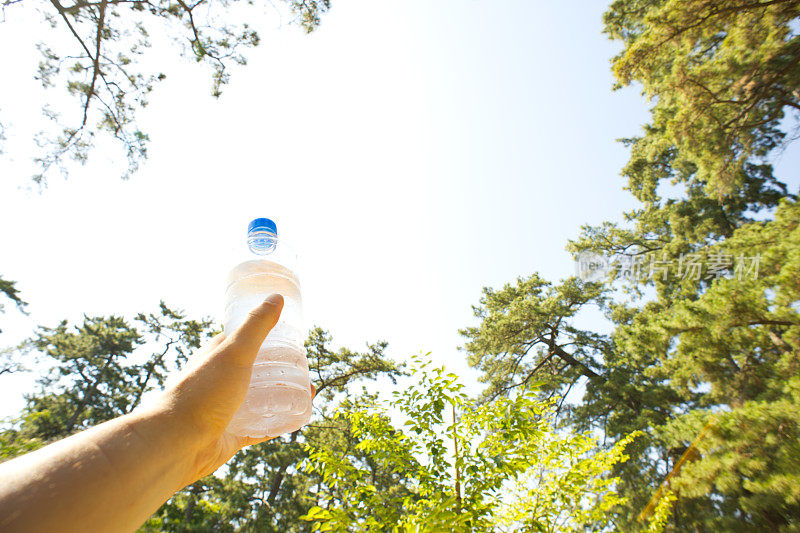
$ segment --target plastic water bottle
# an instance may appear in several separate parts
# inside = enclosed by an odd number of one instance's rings
[[[228,335],[245,321],[250,311],[262,303],[269,294],[278,293],[285,299],[280,319],[259,349],[252,371],[250,385],[245,400],[229,424],[228,430],[235,434],[254,437],[275,436],[298,429],[307,423],[311,414],[311,392],[302,321],[302,303],[299,283],[296,273],[296,254],[279,239],[276,225],[271,219],[259,218],[248,224],[247,247],[239,264],[228,273],[225,298],[224,330]]]

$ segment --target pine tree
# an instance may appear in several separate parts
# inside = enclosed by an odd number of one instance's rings
[[[43,185],[53,168],[68,174],[67,158],[82,164],[88,159],[98,134],[114,139],[125,153],[128,167],[122,178],[130,176],[147,156],[148,134],[139,129],[136,118],[139,110],[147,105],[148,96],[159,81],[165,79],[168,73],[152,70],[142,58],[151,46],[151,35],[165,34],[181,45],[181,54],[210,67],[212,74],[212,95],[218,96],[229,79],[231,65],[245,65],[245,50],[257,46],[260,40],[257,28],[251,24],[264,15],[258,10],[264,3],[211,0],[184,1],[151,0],[51,0],[42,5],[43,24],[50,28],[40,34],[39,48],[41,56],[36,77],[46,89],[56,87],[74,98],[74,107],[54,108],[45,104],[43,114],[53,126],[40,132],[37,144],[42,150],[36,160],[39,167],[33,181]],[[281,0],[278,5],[308,33],[314,30],[329,7],[329,0]],[[20,0],[0,0],[5,17],[11,19],[16,9],[26,9],[29,3]],[[0,134],[6,133],[0,124]]]
[[[774,174],[768,158],[791,138],[780,127],[786,112],[799,109],[800,39],[795,31],[800,3],[791,1],[742,2],[618,0],[605,15],[606,32],[625,46],[612,64],[620,86],[638,82],[653,101],[652,119],[640,137],[622,140],[632,151],[622,177],[641,206],[624,214],[624,221],[585,228],[568,247],[578,259],[597,258],[610,263],[609,278],[592,282],[570,279],[554,285],[534,274],[498,291],[487,289],[476,311],[481,325],[464,330],[471,362],[484,372],[489,395],[540,382],[542,394],[565,396],[577,383],[586,387],[579,403],[566,409],[565,422],[580,428],[598,427],[611,443],[638,429],[647,433],[631,447],[631,460],[617,467],[622,495],[628,499],[615,521],[619,529],[637,531],[662,498],[661,516],[667,528],[678,530],[793,530],[800,521],[800,463],[797,377],[800,363],[797,250],[799,214],[795,198]],[[575,319],[586,307],[601,308],[613,327],[609,335],[578,329]]]

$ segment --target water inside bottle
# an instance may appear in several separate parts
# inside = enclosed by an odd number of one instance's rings
[[[256,437],[271,436],[296,429],[306,423],[310,415],[311,403],[308,368],[303,341],[301,300],[299,282],[292,271],[276,262],[264,259],[243,262],[233,269],[228,277],[224,326],[226,332],[234,331],[246,320],[250,311],[259,305],[269,294],[280,293],[284,298],[284,305],[279,322],[270,332],[260,349],[255,362],[247,395],[241,407],[228,427],[237,433]]]

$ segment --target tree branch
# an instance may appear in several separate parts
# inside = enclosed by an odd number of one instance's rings
[[[271,507],[274,503],[288,467],[290,463],[283,461],[273,479],[270,487],[270,491],[266,500],[270,507]],[[297,429],[296,431],[292,432],[289,443],[291,444],[296,442],[299,432]]]

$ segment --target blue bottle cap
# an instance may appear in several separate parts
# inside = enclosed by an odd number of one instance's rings
[[[266,218],[258,218],[253,220],[249,223],[248,230],[249,235],[255,232],[260,232],[264,231],[272,234],[277,236],[277,227],[274,221],[270,219]]]

